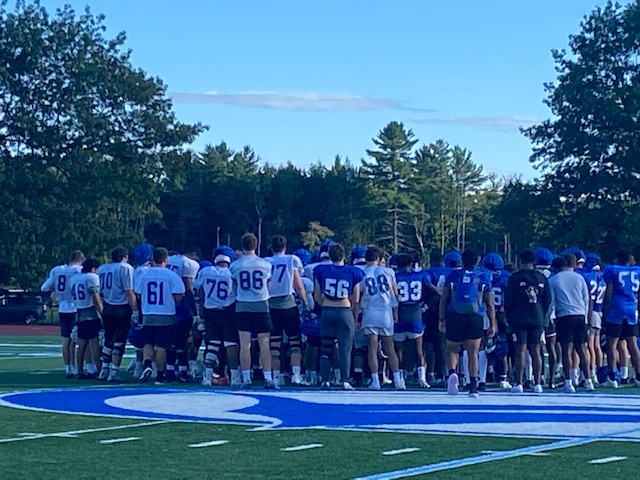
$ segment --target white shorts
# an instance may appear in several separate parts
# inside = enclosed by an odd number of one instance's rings
[[[387,310],[364,310],[362,317],[362,326],[363,330],[369,328],[377,328],[389,330],[391,331],[391,335],[393,335],[394,324],[392,311],[389,309]]]
[[[399,342],[403,342],[409,340],[414,340],[422,336],[423,334],[424,333],[407,332],[404,332],[400,333],[395,333],[394,336],[394,341]]]
[[[603,313],[601,312],[592,312],[591,318],[589,324],[590,328],[600,330],[602,329],[602,323]]]
[[[381,327],[369,326],[371,327],[363,327],[363,332],[367,335],[375,335],[382,336],[393,337],[394,335],[393,327],[389,328]]]

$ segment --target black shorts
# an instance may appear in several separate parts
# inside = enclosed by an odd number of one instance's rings
[[[446,321],[446,339],[452,342],[463,342],[467,340],[472,340],[481,339],[483,336],[483,317],[476,314],[461,314],[453,311],[448,313]]]
[[[193,318],[178,321],[174,326],[174,347],[178,350],[183,350],[187,348],[188,341],[191,334],[193,323]]]
[[[145,345],[149,345],[165,349],[171,349],[174,343],[175,331],[175,325],[147,325],[142,328],[142,333]]]
[[[105,302],[102,316],[103,318],[105,333],[105,342],[109,342],[112,345],[116,343],[121,343],[125,344],[131,325],[132,308],[127,304],[123,305],[111,305]]]
[[[533,346],[541,344],[541,337],[544,327],[540,325],[511,325],[511,329],[513,336],[513,340],[516,345],[521,345],[525,344]]]
[[[621,338],[625,338],[638,337],[639,331],[638,324],[634,325],[629,325],[628,321],[625,317],[622,324],[616,324],[605,322],[605,331],[606,335],[610,337]]]
[[[212,341],[216,340],[221,342],[239,344],[239,336],[235,316],[235,305],[230,306],[220,310],[204,309],[205,331],[205,337],[207,341]]]
[[[550,323],[548,323],[550,324],[544,327],[545,335],[547,337],[551,337],[556,335],[557,334],[555,321]]]
[[[101,323],[99,319],[92,319],[90,320],[85,320],[77,323],[77,334],[79,339],[84,340],[90,340],[96,338],[98,338],[100,330],[102,327]]]
[[[570,315],[556,318],[557,341],[562,344],[572,343],[576,346],[587,342],[587,326],[585,322],[585,316],[581,315]]]
[[[435,345],[439,344],[442,338],[438,329],[439,321],[439,311],[435,309],[430,309],[423,313],[422,317],[425,328],[423,336],[423,342]]]
[[[253,334],[257,334],[270,333],[272,330],[272,324],[271,317],[269,312],[236,312],[236,319],[239,331],[244,332],[250,332]]]
[[[59,320],[60,326],[61,336],[66,338],[70,338],[74,326],[76,321],[76,313],[59,313]]]
[[[272,336],[282,336],[283,330],[288,337],[296,337],[299,339],[301,335],[300,326],[300,315],[297,307],[293,307],[288,309],[277,309],[273,308],[270,310],[270,314],[273,326],[272,331]]]

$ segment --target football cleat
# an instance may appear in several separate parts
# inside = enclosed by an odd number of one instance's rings
[[[540,384],[538,384],[534,386],[533,391],[534,393],[539,394],[543,393],[543,386]]]
[[[98,380],[103,381],[107,381],[110,374],[110,372],[109,368],[102,368],[98,377]]]
[[[522,384],[518,384],[514,386],[513,386],[511,390],[512,393],[520,394],[524,392],[524,389]]]
[[[381,390],[381,386],[379,382],[372,382],[367,388],[369,389],[367,390],[377,391]]]
[[[584,383],[584,386],[588,392],[589,390],[590,392],[595,391],[595,387],[592,380],[591,379],[587,379]]]
[[[331,383],[327,381],[321,383],[321,389],[324,390],[331,390]]]
[[[601,385],[604,387],[617,389],[618,387],[618,382],[615,380],[611,380],[610,378],[606,378],[608,379]]]
[[[424,380],[420,380],[419,384],[420,388],[427,389],[431,388],[431,386],[428,382]]]
[[[407,389],[405,381],[402,379],[401,381],[395,384],[395,389],[399,391],[402,391]]]
[[[510,390],[513,388],[511,384],[506,380],[502,380],[501,382],[500,380],[500,389],[503,390]]]
[[[281,388],[273,381],[265,381],[264,384],[264,389],[271,390],[277,390]]]
[[[563,393],[574,393],[576,392],[575,388],[570,380],[566,380],[564,385],[563,388]]]
[[[469,395],[470,398],[479,398],[479,394],[478,391],[474,390],[470,390]]]
[[[107,379],[107,382],[120,382],[122,381],[119,370],[111,370],[111,371]]]
[[[343,390],[349,391],[353,391],[356,389],[348,382],[343,382],[342,386],[343,388]]]
[[[201,384],[202,386],[206,386],[208,387],[212,386],[212,383],[211,378],[207,378],[206,376],[204,377],[203,378]]]
[[[448,379],[447,386],[447,393],[450,395],[457,395],[459,390],[459,378],[457,374],[455,373],[450,374],[450,375]]]
[[[146,382],[151,376],[153,372],[152,368],[148,367],[146,368],[144,368],[141,375],[140,374],[139,381],[142,382]]]

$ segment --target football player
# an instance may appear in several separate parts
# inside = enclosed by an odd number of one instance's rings
[[[248,233],[241,238],[242,255],[239,259],[232,263],[230,268],[236,297],[236,319],[239,331],[240,349],[240,360],[243,381],[242,388],[251,388],[251,341],[252,333],[257,335],[261,364],[265,380],[264,387],[268,389],[277,389],[278,387],[273,381],[271,364],[270,335],[272,328],[269,305],[269,282],[271,278],[272,264],[256,255],[257,239],[255,235]]]
[[[320,362],[322,385],[324,389],[330,389],[329,377],[333,352],[336,338],[338,342],[339,361],[344,390],[351,390],[355,389],[348,381],[350,372],[351,354],[355,324],[354,314],[360,295],[360,282],[364,276],[363,270],[354,267],[345,265],[345,251],[343,246],[338,243],[329,247],[328,254],[332,264],[316,266],[313,272],[315,278],[314,289],[314,300],[322,307],[321,328],[321,355]]]
[[[548,360],[548,369],[549,373],[548,386],[551,390],[555,388],[555,382],[554,378],[556,373],[556,369],[561,369],[561,348],[557,340],[557,335],[555,321],[555,314],[552,310],[545,320],[545,344]],[[546,248],[542,247],[537,247],[534,252],[536,256],[535,270],[540,271],[548,280],[552,275],[551,266],[554,256],[552,252]]]
[[[412,342],[416,345],[414,349],[418,360],[418,375],[420,388],[430,388],[427,380],[422,338],[424,328],[422,320],[422,309],[429,290],[432,290],[431,297],[438,297],[439,295],[432,283],[430,275],[425,270],[415,271],[412,267],[412,259],[410,255],[402,254],[397,256],[397,264],[396,279],[398,291],[398,321],[394,326],[394,343],[402,367],[403,361],[403,352],[405,344]]]
[[[378,341],[381,340],[383,352],[388,359],[388,364],[393,374],[395,387],[398,391],[406,389],[404,378],[399,368],[398,358],[394,347],[393,336],[394,332],[393,328],[398,319],[398,297],[397,286],[394,273],[391,269],[378,265],[382,256],[380,251],[374,247],[369,247],[365,253],[366,265],[364,272],[364,277],[360,283],[360,290],[361,294],[359,308],[362,312],[362,329],[368,340],[368,361],[370,370],[372,374],[372,381],[369,387],[370,390],[381,390],[378,360]]]
[[[167,267],[183,279],[185,294],[177,308],[176,313],[177,322],[175,328],[175,336],[174,345],[175,358],[170,350],[167,360],[167,376],[169,382],[173,381],[175,372],[175,360],[178,364],[178,380],[182,382],[188,382],[188,353],[192,327],[194,322],[200,322],[197,312],[193,287],[193,282],[199,270],[198,260],[201,253],[197,247],[186,249],[183,255],[176,254],[169,257]]]
[[[101,327],[100,316],[103,310],[103,305],[100,295],[99,278],[97,274],[100,263],[94,259],[87,259],[83,262],[81,273],[71,277],[70,284],[72,299],[77,311],[77,324],[78,346],[77,357],[78,379],[96,378],[97,374],[85,373],[84,368],[85,353],[88,347],[91,353],[91,358],[100,358],[98,338]]]
[[[301,260],[294,255],[286,255],[286,239],[282,236],[277,235],[272,238],[271,247],[274,256],[265,258],[272,264],[272,277],[269,286],[270,299],[269,306],[273,327],[270,338],[274,382],[281,386],[280,371],[280,358],[282,351],[283,332],[287,335],[291,354],[291,365],[292,371],[291,384],[295,386],[302,385],[301,367],[302,363],[300,321],[300,316],[294,295],[294,291],[306,311],[310,311],[305,289],[300,273],[303,268]]]
[[[197,277],[195,285],[203,314],[205,325],[205,349],[204,362],[205,368],[202,385],[211,386],[214,369],[218,364],[220,348],[224,345],[231,376],[231,386],[241,386],[242,378],[239,370],[238,347],[239,341],[238,328],[235,319],[235,298],[231,273],[229,267],[234,257],[234,252],[229,246],[220,246],[213,251],[214,265],[201,270]]]
[[[627,340],[627,346],[636,374],[635,385],[640,387],[640,354],[637,343],[638,329],[638,293],[640,289],[640,269],[631,265],[631,253],[621,249],[617,254],[617,265],[609,265],[604,269],[603,276],[607,285],[603,313],[605,332],[607,336],[607,350],[608,378],[604,386],[614,388],[618,387],[615,370],[618,363],[625,364],[618,358],[618,342],[622,339]]]
[[[139,379],[142,383],[147,381],[153,373],[152,362],[155,354],[157,369],[156,384],[164,384],[168,382],[165,372],[167,364],[167,350],[172,347],[175,335],[176,307],[181,302],[185,292],[184,282],[176,273],[167,268],[169,254],[165,248],[160,247],[153,250],[153,263],[138,276],[135,283],[134,290],[138,297],[138,301],[141,305],[143,326],[144,346],[143,372]]]
[[[586,256],[584,267],[577,271],[585,277],[590,291],[592,306],[592,311],[589,318],[588,339],[588,345],[590,356],[590,373],[593,380],[597,383],[597,372],[603,365],[603,354],[600,343],[600,334],[602,327],[602,310],[606,289],[606,284],[599,270],[600,257],[594,253],[588,253]]]
[[[128,262],[128,250],[123,247],[117,247],[110,252],[112,262],[102,265],[99,270],[100,287],[104,300],[104,310],[102,315],[105,335],[101,358],[102,366],[98,379],[103,381],[116,382],[121,381],[119,369],[125,350],[127,337],[131,324],[132,312],[137,310],[136,298],[133,289],[133,268]]]
[[[76,308],[72,300],[70,278],[82,271],[82,264],[85,260],[84,255],[79,249],[71,253],[67,264],[54,267],[50,272],[48,277],[41,287],[41,291],[46,292],[51,292],[53,301],[58,305],[59,318],[62,341],[62,353],[66,378],[74,378],[74,373],[73,365],[75,362],[75,347],[71,339],[71,334],[76,318]]]

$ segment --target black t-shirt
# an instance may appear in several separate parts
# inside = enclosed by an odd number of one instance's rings
[[[520,270],[512,275],[509,279],[505,294],[505,311],[507,320],[510,325],[544,325],[545,317],[551,303],[551,295],[547,278],[540,272],[536,270]]]

